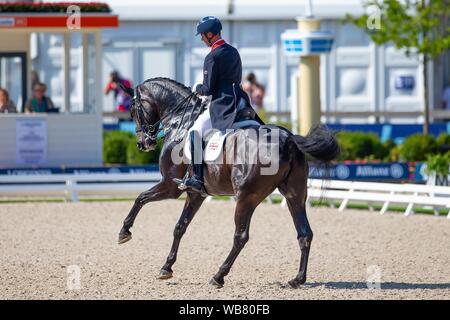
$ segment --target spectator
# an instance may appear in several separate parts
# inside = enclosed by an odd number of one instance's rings
[[[253,90],[252,95],[251,97],[254,104],[256,106],[256,110],[258,111],[263,109],[263,102],[265,94],[265,90],[264,86],[258,83],[257,83],[254,89]]]
[[[0,88],[0,113],[17,113],[17,110],[15,104],[9,99],[9,95],[7,90],[2,88]]]
[[[105,89],[105,95],[109,94],[112,90],[114,93],[114,98],[117,105],[116,107],[117,111],[122,112],[128,112],[131,102],[131,97],[121,88],[119,84],[121,84],[127,88],[133,87],[130,81],[121,77],[117,71],[111,72],[109,81]]]
[[[31,73],[31,88],[34,88],[36,84],[40,83],[40,78],[38,72],[34,70],[32,70]]]
[[[243,84],[243,88],[248,94],[250,98],[252,106],[254,107],[257,112],[261,111],[263,108],[263,102],[265,93],[265,89],[263,85],[257,82],[255,74],[252,72],[246,76]]]
[[[447,87],[444,90],[442,97],[442,109],[446,110],[450,110],[450,78],[449,78]]]
[[[47,88],[45,84],[41,83],[37,83],[33,89],[33,97],[26,102],[24,109],[25,113],[40,112],[55,112],[56,109],[52,101],[49,97],[45,96],[45,93]]]
[[[244,91],[246,91],[250,97],[252,97],[251,96],[253,89],[257,82],[256,81],[256,77],[254,73],[252,71],[251,73],[247,74],[243,83],[243,87]]]

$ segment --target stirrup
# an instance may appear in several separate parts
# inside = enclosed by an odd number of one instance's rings
[[[177,185],[178,183],[178,189],[184,191],[189,190],[200,193],[202,197],[208,197],[209,195],[206,191],[205,187],[203,182],[201,182],[201,189],[199,190],[195,189],[191,186],[188,186],[186,183],[189,178],[187,174],[183,179],[174,178],[172,179]]]
[[[178,189],[184,191],[189,187],[185,184],[187,180],[189,177],[189,173],[188,169],[185,175],[182,179],[174,178],[171,180],[173,181],[178,185]]]
[[[187,190],[191,190],[191,191],[200,193],[202,197],[206,197],[210,194],[207,193],[203,182],[199,181],[200,183],[200,189],[194,189],[193,186],[189,186],[185,184],[184,185],[186,186]]]

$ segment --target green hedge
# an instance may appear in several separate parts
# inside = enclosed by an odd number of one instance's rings
[[[403,145],[396,145],[391,139],[382,144],[376,133],[354,132],[341,131],[336,135],[341,148],[340,161],[349,160],[361,160],[400,161],[425,161],[427,156],[439,153],[439,146],[446,145],[450,145],[450,135],[446,134],[441,134],[436,140],[431,136],[425,136],[421,134],[415,134],[405,139]],[[138,150],[136,146],[136,138],[134,134],[128,132],[118,131],[109,131],[104,133],[103,158],[105,164],[118,164],[141,165],[154,163],[158,163],[159,157],[162,148],[163,140],[159,141],[156,150],[149,152],[143,152]]]
[[[126,154],[127,164],[132,165],[141,165],[153,163],[159,163],[159,157],[160,153],[163,144],[163,140],[160,140],[155,150],[148,152],[143,152],[138,149],[136,145],[136,139],[134,138],[127,146]]]
[[[392,141],[388,141],[384,144],[381,143],[377,135],[373,133],[355,132],[348,132],[342,131],[337,134],[337,138],[341,147],[341,152],[339,160],[373,160],[377,159],[382,160],[387,160],[390,151],[395,145]]]
[[[142,165],[154,163],[158,163],[160,152],[162,148],[163,140],[159,141],[157,148],[153,151],[147,152],[143,152],[138,149],[136,145],[137,141],[135,135],[129,132],[119,131],[108,131],[104,133],[103,152],[103,160],[105,164],[119,164],[138,165]]]
[[[438,148],[449,147],[450,145],[450,134],[445,133],[441,133],[436,139],[436,143]],[[444,153],[448,151],[446,150],[445,150]],[[443,149],[439,150],[442,151],[442,150]]]
[[[104,163],[111,164],[123,164],[127,163],[127,148],[130,142],[134,138],[133,134],[128,132],[116,131],[110,131],[104,133],[103,152],[103,159]]]
[[[400,160],[407,161],[425,161],[428,155],[437,153],[437,145],[435,139],[431,135],[415,134],[406,138],[403,143],[400,147]]]
[[[357,132],[350,132],[342,131],[337,134],[337,138],[341,147],[341,154],[339,160],[369,160],[392,161],[426,161],[427,156],[434,155],[440,153],[445,153],[448,151],[442,146],[450,146],[450,134],[441,134],[436,140],[432,135],[415,134],[410,136],[405,139],[402,145],[396,145],[391,139],[382,144],[377,135],[373,133]]]

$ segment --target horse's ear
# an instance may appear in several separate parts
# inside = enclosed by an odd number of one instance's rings
[[[131,97],[135,96],[134,95],[134,90],[135,89],[126,87],[121,83],[119,82],[118,84],[123,91],[128,95]]]

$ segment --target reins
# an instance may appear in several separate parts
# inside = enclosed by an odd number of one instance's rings
[[[136,130],[136,133],[143,132],[146,137],[152,140],[156,141],[158,133],[164,128],[160,128],[160,124],[169,117],[174,115],[178,110],[185,106],[189,105],[192,99],[197,93],[193,92],[187,96],[181,101],[177,105],[173,110],[157,121],[153,124],[145,124],[147,117],[150,116],[149,112],[145,110],[140,102],[140,95],[138,91],[133,99],[133,105],[132,107],[136,108],[138,118],[141,125],[141,129]],[[182,117],[178,125],[176,130],[178,131],[182,123],[187,110],[187,106],[183,111]],[[137,104],[137,99],[139,101]]]

